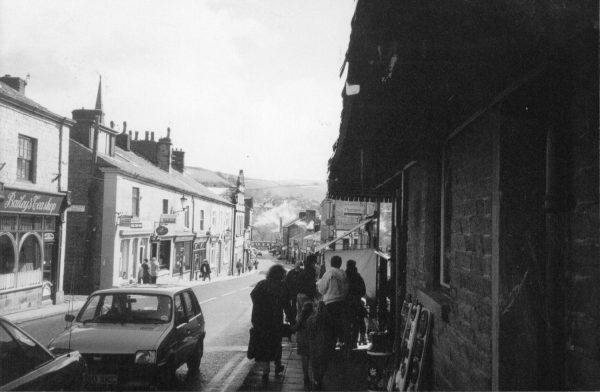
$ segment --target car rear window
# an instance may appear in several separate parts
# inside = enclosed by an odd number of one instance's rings
[[[169,296],[149,294],[127,293],[113,293],[109,294],[98,294],[90,297],[80,312],[77,318],[77,322],[112,323],[156,324],[170,323],[172,316],[172,300]]]

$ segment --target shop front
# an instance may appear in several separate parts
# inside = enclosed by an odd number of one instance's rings
[[[28,307],[38,307],[42,301],[55,299],[62,283],[60,277],[62,268],[61,263],[61,237],[62,221],[61,217],[66,207],[64,194],[44,194],[6,189],[4,193],[5,199],[0,205],[0,314]]]
[[[177,276],[179,280],[182,279],[186,276],[191,277],[191,274],[193,266],[193,260],[192,250],[195,234],[186,233],[184,234],[175,236],[173,241],[175,250],[175,265],[173,271],[173,276]]]
[[[210,238],[209,236],[205,236],[201,237],[197,237],[194,241],[193,246],[193,259],[192,270],[190,275],[190,279],[196,278],[196,275],[200,276],[200,267],[202,263],[207,257],[207,245]]]

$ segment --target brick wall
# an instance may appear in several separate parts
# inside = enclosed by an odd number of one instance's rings
[[[572,190],[574,197],[574,208],[570,215],[570,252],[566,267],[566,321],[567,338],[566,388],[576,390],[600,390],[600,317],[600,297],[599,208],[599,187],[598,90],[597,61],[596,57],[595,69],[590,61],[579,63],[591,65],[589,70],[578,69],[575,73],[579,78],[575,81],[574,97],[570,109],[573,163],[571,172]]]
[[[491,388],[491,212],[492,140],[489,124],[483,123],[473,128],[465,131],[450,142],[446,149],[447,163],[446,174],[450,183],[446,196],[446,218],[450,219],[448,240],[450,289],[441,288],[438,282],[439,238],[436,234],[440,229],[440,203],[438,166],[432,163],[422,162],[410,169],[407,232],[407,291],[416,297],[418,289],[441,302],[450,309],[446,320],[436,317],[432,334],[432,348],[433,388],[440,389],[486,390]]]

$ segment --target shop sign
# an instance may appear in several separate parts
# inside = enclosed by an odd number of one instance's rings
[[[356,206],[343,206],[342,209],[343,215],[350,216],[362,216],[363,214],[363,207],[360,205]]]
[[[66,210],[69,212],[85,212],[86,208],[86,205],[72,205]]]
[[[0,204],[0,212],[21,213],[43,215],[59,215],[59,210],[62,204],[64,197],[45,195],[35,193],[14,191],[5,193],[5,201]]]
[[[177,215],[175,214],[162,214],[160,217],[160,223],[163,224],[172,224],[176,223],[177,217]]]
[[[167,234],[169,230],[168,229],[167,227],[161,225],[156,228],[156,230],[155,230],[158,235],[163,236]]]
[[[129,227],[131,223],[132,219],[132,215],[121,215],[118,217],[119,221],[119,226],[125,226]]]
[[[137,217],[134,217],[130,219],[130,228],[142,228],[142,224],[141,220]]]
[[[211,236],[211,243],[216,243],[218,241],[219,237],[220,236],[215,235],[213,236]]]
[[[53,241],[54,239],[54,233],[45,233],[44,236],[44,240],[47,241]]]
[[[182,242],[189,242],[194,240],[195,236],[193,235],[184,235],[180,236],[177,236],[174,241],[175,242],[177,243]]]
[[[231,240],[231,234],[232,233],[228,232],[224,235],[224,241],[228,241]]]
[[[325,225],[330,226],[334,226],[335,224],[335,218],[332,217],[325,220]]]

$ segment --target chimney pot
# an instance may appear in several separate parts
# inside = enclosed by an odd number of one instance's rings
[[[130,139],[132,138],[132,131],[127,132],[129,133]]]
[[[149,139],[149,131],[145,131],[145,140],[148,141]]]
[[[137,131],[135,131],[135,140],[137,141],[138,140],[138,136],[139,132]]]
[[[110,121],[110,128],[113,129],[114,129],[114,122],[112,121]]]
[[[127,131],[127,122],[125,121],[123,121],[123,133],[126,133]]]
[[[154,141],[154,133],[152,130],[151,135],[151,141]]]
[[[169,126],[167,129],[167,138],[170,139],[170,135],[171,131]]]

